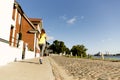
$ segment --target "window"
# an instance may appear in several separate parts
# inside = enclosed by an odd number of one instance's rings
[[[15,11],[16,13],[15,4],[13,7],[12,19],[15,20]]]
[[[19,26],[21,23],[21,16],[22,15],[18,14],[18,20]]]
[[[14,28],[11,24],[10,34],[9,41],[9,45],[12,45],[13,43],[12,38],[13,40],[13,30]]]

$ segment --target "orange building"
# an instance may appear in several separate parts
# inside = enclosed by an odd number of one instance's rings
[[[32,51],[35,51],[35,47],[37,44],[36,45],[37,37],[37,32],[41,32],[40,31],[42,27],[42,20],[38,18],[28,18],[25,14],[20,5],[15,1],[13,8],[12,20],[13,19],[15,23],[15,25],[11,25],[10,36],[9,40],[10,44],[9,42],[10,45],[15,47],[19,47],[19,43],[21,39],[25,44],[28,44],[28,49]]]

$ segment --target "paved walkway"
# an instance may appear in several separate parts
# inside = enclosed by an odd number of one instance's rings
[[[55,80],[52,70],[51,63],[50,65],[49,57],[45,57],[43,61],[43,64],[39,64],[38,60],[39,62],[38,58],[26,60],[15,62],[10,63],[4,66],[0,66],[0,80]]]

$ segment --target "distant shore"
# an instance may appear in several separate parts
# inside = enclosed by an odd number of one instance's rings
[[[104,56],[104,59],[107,60],[116,60],[120,61],[120,56]],[[93,58],[100,59],[102,57],[100,56],[92,56]]]
[[[62,67],[69,76],[73,76],[74,78],[74,80],[120,80],[120,62],[105,61],[101,60],[97,60],[85,59],[71,58],[59,56],[52,56],[51,58],[60,66]]]

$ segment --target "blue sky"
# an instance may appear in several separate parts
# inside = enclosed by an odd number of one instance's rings
[[[58,40],[63,41],[68,48],[72,48],[73,45],[82,44],[88,49],[87,53],[92,54],[94,54],[100,51],[104,53],[106,52],[115,53],[119,53],[120,51],[120,0],[17,0],[21,6],[23,10],[28,17],[37,18],[42,18],[43,22],[43,26],[45,29],[50,39],[49,41],[51,44],[54,40]]]

